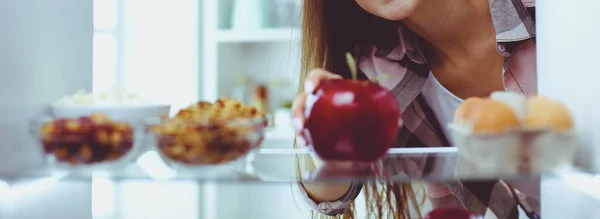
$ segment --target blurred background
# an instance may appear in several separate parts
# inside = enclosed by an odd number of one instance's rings
[[[267,134],[263,146],[269,148],[292,148],[293,136],[289,114],[290,102],[297,90],[300,65],[300,0],[0,0],[0,25],[7,34],[0,34],[0,85],[10,92],[0,92],[0,171],[43,161],[34,148],[35,144],[26,131],[25,120],[38,114],[50,101],[80,89],[90,92],[101,92],[115,86],[126,88],[150,101],[172,104],[172,113],[198,100],[212,101],[224,95],[265,108],[274,117],[275,129]],[[96,176],[92,181],[59,181],[66,175],[58,174],[51,177],[10,185],[0,179],[0,219],[44,219],[49,218],[72,219],[145,219],[172,218],[182,219],[277,218],[308,218],[308,209],[302,201],[295,186],[289,183],[241,183],[178,181],[115,181]],[[545,35],[539,41],[548,51],[540,52],[541,65],[539,77],[545,93],[552,93],[577,106],[578,115],[594,114],[589,99],[569,97],[594,94],[580,91],[586,87],[596,87],[588,69],[593,69],[594,49],[589,49],[597,34],[596,29],[579,27],[595,25],[597,13],[581,13],[585,8],[589,12],[600,9],[600,5],[580,0],[580,4],[564,1],[545,1],[546,5],[539,4],[546,14]],[[543,215],[555,216],[562,212],[581,212],[556,218],[589,218],[589,212],[596,210],[600,199],[599,176],[592,180],[582,177],[570,177],[556,184],[542,183],[543,203],[551,208],[543,208]],[[294,163],[291,159],[287,165],[272,166],[274,172],[293,170]],[[553,16],[554,11],[571,11],[579,16]],[[584,47],[588,54],[567,57],[562,54],[579,54]],[[268,98],[257,97],[262,90],[267,90]],[[574,34],[587,39],[576,41],[570,40]],[[564,65],[566,57],[577,65]],[[358,198],[356,206],[364,206],[364,200]],[[589,137],[599,138],[588,128]],[[597,123],[587,122],[587,127],[595,127]],[[574,89],[571,84],[587,84]],[[139,161],[151,165],[150,158]],[[89,65],[93,65],[93,74],[89,74]],[[93,53],[92,64],[88,58],[89,53]],[[578,79],[577,83],[561,83]],[[569,69],[555,68],[556,64]],[[585,117],[584,121],[598,121]],[[565,89],[556,89],[557,83]]]
[[[277,114],[276,123],[278,132],[270,132],[264,146],[291,148],[293,140],[289,115],[289,105],[297,90],[297,80],[299,72],[300,8],[302,0],[94,0],[93,92],[100,92],[115,86],[124,87],[153,102],[168,103],[173,106],[172,113],[198,100],[213,101],[222,96],[236,98],[248,104],[256,103],[256,91],[261,88],[268,89],[267,109],[273,115]],[[294,195],[299,198],[299,194],[293,192],[294,187],[290,183],[265,184],[208,183],[184,182],[177,183],[135,182],[118,183],[95,181],[92,186],[92,211],[95,217],[134,219],[170,218],[189,219],[243,218],[307,218],[307,211],[295,203]],[[140,196],[153,196],[140,202]]]
[[[176,112],[181,107],[199,99],[212,100],[222,96],[229,96],[249,102],[253,99],[254,90],[259,86],[266,86],[269,91],[269,110],[275,111],[283,106],[294,97],[297,87],[295,80],[299,71],[300,0],[179,0],[175,1],[111,0],[94,0],[94,91],[103,91],[114,85],[132,90],[152,101],[174,104]]]
[[[199,100],[213,101],[223,96],[239,99],[248,104],[261,104],[275,117],[276,129],[268,134],[264,147],[277,148],[292,148],[293,136],[289,115],[290,100],[295,96],[299,70],[300,0],[107,0],[7,1],[1,0],[0,6],[5,8],[2,23],[11,30],[24,30],[20,35],[43,42],[60,42],[64,50],[81,49],[78,54],[83,54],[87,48],[71,48],[80,45],[69,41],[69,32],[51,28],[73,25],[64,21],[78,22],[77,30],[89,30],[87,20],[81,18],[93,15],[93,87],[82,83],[76,90],[72,87],[62,95],[81,89],[90,92],[101,92],[116,86],[135,92],[148,101],[172,104],[172,113]],[[294,186],[289,183],[259,184],[214,183],[143,181],[129,180],[125,182],[96,178],[92,182],[80,181],[60,181],[61,175],[10,186],[0,179],[0,218],[37,219],[42,218],[79,219],[149,219],[168,218],[191,219],[244,218],[307,218],[308,211],[301,202]],[[44,25],[49,37],[61,35],[48,41],[36,36]],[[257,97],[257,91],[267,89],[267,99]],[[47,94],[44,103],[59,95]],[[66,57],[72,65],[78,62],[72,57]],[[41,50],[35,45],[30,45],[34,51]],[[87,63],[81,62],[82,71]],[[293,170],[289,167],[272,167]],[[83,10],[93,8],[93,13]]]

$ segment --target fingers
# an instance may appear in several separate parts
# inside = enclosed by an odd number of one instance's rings
[[[322,69],[313,69],[308,75],[305,80],[304,88],[304,92],[307,93],[312,93],[314,90],[322,80],[335,79],[341,79],[342,77]]]
[[[306,107],[306,99],[308,95],[314,91],[321,81],[325,80],[334,79],[341,79],[342,77],[322,69],[313,69],[308,75],[305,80],[304,88],[304,92],[298,95],[294,101],[292,105],[292,112],[293,124],[297,134],[296,140],[298,145],[305,146],[306,142],[304,138],[303,131],[305,124],[305,117],[304,115]]]
[[[293,125],[297,135],[296,138],[296,144],[301,147],[303,147],[307,145],[307,143],[303,136],[304,122],[304,112],[307,94],[305,93],[300,93],[296,98],[293,103],[292,108],[292,119]]]
[[[295,128],[297,132],[298,132],[302,130],[304,126],[304,114],[306,99],[307,94],[306,93],[302,93],[297,96],[292,105],[292,115],[294,128]]]
[[[304,115],[306,104],[306,98],[308,94],[313,92],[314,90],[322,80],[335,79],[341,79],[341,76],[332,73],[322,69],[313,69],[306,78],[304,86],[304,93],[299,94],[294,101],[292,107],[292,116],[295,128],[299,131],[303,128],[304,122]]]

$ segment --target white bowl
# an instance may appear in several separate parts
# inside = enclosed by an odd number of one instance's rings
[[[111,119],[136,123],[142,123],[147,119],[158,118],[165,114],[168,115],[170,110],[170,105],[154,104],[139,104],[134,105],[59,105],[51,105],[51,115],[55,118],[78,118],[84,116],[89,116],[95,113],[102,113],[106,115]]]

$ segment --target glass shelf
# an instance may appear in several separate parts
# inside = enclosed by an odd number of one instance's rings
[[[309,171],[305,171],[301,176],[297,175],[297,161],[317,157],[310,149],[261,149],[240,162],[231,164],[226,168],[210,168],[194,171],[173,169],[164,163],[155,151],[149,151],[142,155],[137,161],[118,167],[99,169],[76,169],[67,170],[47,167],[23,171],[17,171],[7,174],[0,174],[0,179],[10,182],[30,179],[50,177],[59,177],[63,180],[91,180],[96,177],[109,178],[116,181],[137,180],[157,180],[161,181],[178,180],[211,181],[256,182],[292,182],[300,180],[305,181],[382,181],[409,182],[418,180],[423,181],[471,181],[497,179],[516,179],[546,177],[555,177],[567,173],[582,172],[574,168],[557,168],[549,172],[541,173],[522,172],[518,173],[509,173],[498,171],[479,171],[477,166],[459,155],[455,148],[449,147],[440,148],[406,148],[390,149],[386,155],[377,162],[369,163],[350,162],[338,163],[317,161],[319,167]]]

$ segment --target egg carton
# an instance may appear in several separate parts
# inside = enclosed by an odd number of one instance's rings
[[[501,134],[472,134],[454,125],[450,125],[449,128],[460,157],[456,174],[461,176],[480,177],[513,177],[521,175],[526,175],[535,176],[554,173],[558,171],[569,170],[573,168],[574,158],[575,151],[577,147],[577,139],[574,132],[559,133],[551,130],[535,130],[525,129],[508,131]]]

